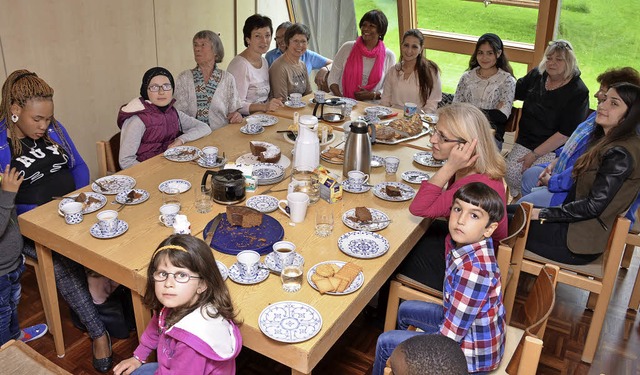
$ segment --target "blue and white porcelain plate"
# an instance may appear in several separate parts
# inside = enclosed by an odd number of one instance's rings
[[[237,164],[245,164],[254,165],[260,163],[257,156],[252,155],[251,153],[247,153],[237,158],[235,162]],[[279,161],[276,164],[285,168],[290,167],[291,161],[286,155],[282,154]]]
[[[136,180],[130,176],[122,175],[113,175],[111,176],[106,176],[98,179],[92,183],[91,187],[94,192],[103,194],[108,195],[114,195],[119,193],[123,191],[128,191],[132,189],[136,184]],[[100,186],[97,184],[98,182]]]
[[[305,103],[301,101],[300,103],[296,104],[294,104],[290,101],[285,101],[284,105],[290,108],[292,108],[297,109],[302,108],[306,106],[306,103]]]
[[[275,211],[278,207],[278,199],[272,196],[266,195],[257,195],[249,198],[246,202],[246,206],[257,210],[263,213],[267,213]]]
[[[257,182],[257,184],[261,186],[278,182],[282,180],[284,176],[285,172],[285,168],[280,165],[271,163],[258,163],[253,165],[252,176]]]
[[[366,184],[362,184],[359,188],[354,187],[350,182],[350,180],[344,180],[341,184],[344,191],[351,193],[357,194],[364,193],[370,190],[372,188]]]
[[[424,151],[422,152],[418,152],[413,155],[413,159],[417,164],[429,167],[433,167],[438,168],[443,166],[446,161],[438,160],[434,159],[432,153],[428,151]]]
[[[383,183],[376,184],[373,189],[373,194],[379,198],[384,200],[397,202],[400,201],[404,201],[412,199],[416,194],[415,190],[408,185],[398,182],[381,182]],[[391,186],[396,187],[400,190],[401,196],[389,196],[386,192],[386,186]]]
[[[142,189],[132,189],[137,195],[141,195],[137,198],[136,198],[129,202],[127,202],[128,195],[130,191],[118,193],[115,198],[116,202],[121,204],[134,205],[142,203],[149,199],[150,195],[146,190]]]
[[[264,114],[255,114],[250,116],[246,117],[246,121],[251,119],[256,120],[264,127],[272,126],[273,125],[277,123],[278,123],[278,119],[276,116]]]
[[[108,239],[117,237],[125,233],[128,229],[128,224],[122,220],[118,220],[118,224],[116,232],[109,234],[104,234],[101,230],[98,223],[94,224],[90,229],[90,234],[94,237],[100,239]]]
[[[178,162],[185,162],[197,159],[200,155],[201,151],[199,148],[192,146],[178,146],[166,150],[163,155],[166,158],[171,161]]]
[[[393,113],[393,110],[390,108],[382,106],[373,106],[365,108],[370,111],[374,110],[377,111],[379,117],[382,116],[382,117],[387,116]],[[365,112],[367,112],[366,109]]]
[[[219,167],[224,166],[226,162],[226,158],[224,158],[220,156],[219,155],[215,163],[209,164],[206,163],[205,159],[201,157],[197,160],[197,164],[202,167],[205,168],[215,168]]]
[[[384,166],[385,165],[384,158],[380,156],[376,155],[372,155],[371,162],[371,167],[375,168]]]
[[[364,281],[364,275],[362,270],[356,277],[350,285],[346,288],[344,292],[327,292],[324,294],[335,295],[344,295],[352,293],[357,290],[363,285]],[[307,276],[307,280],[310,286],[318,291],[317,285],[313,282],[312,277],[315,273],[318,266],[325,264],[336,264],[341,268],[347,263],[343,261],[334,260],[319,263],[315,265],[308,271]]]
[[[102,194],[97,193],[93,192],[84,192],[86,198],[84,202],[80,202],[84,204],[82,214],[87,214],[92,213],[100,209],[105,206],[107,202],[107,198]],[[67,204],[75,201],[75,198],[79,195],[74,195],[67,198],[62,199],[59,204],[59,210],[61,210],[63,206]]]
[[[338,248],[344,253],[352,257],[365,259],[374,258],[384,255],[389,249],[389,243],[387,239],[379,234],[365,231],[355,231],[343,234],[338,240]]]
[[[224,282],[228,278],[229,272],[228,268],[222,262],[218,260],[216,260],[216,263],[223,280]]]
[[[345,104],[351,105],[352,108],[356,106],[357,105],[357,101],[355,99],[344,97],[342,97],[339,99],[345,102]]]
[[[252,132],[248,130],[247,125],[240,127],[240,132],[247,135],[255,135],[263,133],[265,130],[263,126],[259,131],[255,132]]]
[[[161,192],[165,192],[167,188],[168,189],[175,189],[179,190],[180,193],[183,193],[187,191],[191,188],[191,183],[188,181],[181,179],[173,179],[162,182],[158,187]]]
[[[429,175],[427,172],[415,170],[409,170],[411,171],[406,171],[401,174],[401,178],[405,181],[409,183],[416,184],[420,184],[422,181],[427,180],[431,177]]]
[[[286,343],[296,343],[305,341],[311,339],[321,330],[323,321],[319,312],[313,307],[304,303],[293,301],[281,301],[269,305],[260,314],[258,323],[261,330],[266,336],[274,340]]]
[[[272,253],[267,254],[264,261],[265,265],[270,269],[276,272],[282,272],[282,268],[276,264],[276,255],[274,252],[270,252]],[[298,253],[295,253],[295,256],[293,261],[293,265],[300,266],[304,265],[304,259],[302,255]]]
[[[267,268],[261,267],[258,270],[258,271],[254,277],[245,277],[241,276],[239,268],[237,263],[234,263],[229,269],[228,275],[231,280],[237,283],[245,285],[250,285],[259,283],[267,279],[269,275],[269,271]]]
[[[390,222],[389,217],[383,212],[377,209],[373,208],[367,208],[370,212],[372,216],[372,223],[365,223],[357,221],[355,217],[355,208],[346,211],[342,216],[342,220],[345,225],[350,228],[357,231],[367,231],[371,232],[378,231],[384,229],[389,226]]]

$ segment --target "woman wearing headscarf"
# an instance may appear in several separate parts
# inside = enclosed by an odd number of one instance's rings
[[[125,169],[164,152],[169,148],[182,145],[210,134],[211,130],[208,125],[178,110],[174,106],[175,100],[173,96],[174,79],[169,71],[161,67],[154,67],[145,72],[140,89],[140,97],[134,98],[120,109],[117,120],[117,124],[121,131],[119,162],[122,169]]]

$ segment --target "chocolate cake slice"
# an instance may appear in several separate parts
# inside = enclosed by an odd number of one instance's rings
[[[227,220],[231,225],[236,226],[240,226],[244,228],[249,228],[261,225],[262,224],[263,214],[256,210],[249,207],[243,206],[227,206],[226,209],[227,216]]]

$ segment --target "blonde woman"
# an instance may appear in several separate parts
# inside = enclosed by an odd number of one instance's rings
[[[423,181],[417,194],[409,208],[413,215],[429,218],[448,218],[454,195],[459,188],[471,182],[482,182],[497,191],[506,207],[506,195],[502,179],[505,175],[506,167],[504,159],[499,152],[495,143],[488,120],[481,110],[468,103],[454,103],[438,110],[439,120],[430,139],[434,158],[448,161],[427,181]],[[442,290],[445,268],[445,253],[453,248],[449,235],[446,221],[434,221],[427,232],[416,245],[399,269],[402,274],[438,290]],[[492,236],[494,242],[506,237],[508,229],[506,213]]]

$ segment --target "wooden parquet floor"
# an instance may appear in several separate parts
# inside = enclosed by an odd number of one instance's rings
[[[591,312],[584,309],[588,293],[559,284],[557,302],[548,324],[544,339],[544,347],[537,373],[547,375],[582,374],[640,374],[640,319],[635,311],[628,311],[626,307],[640,262],[640,258],[635,258],[630,270],[620,270],[617,285],[612,298],[594,362],[590,365],[580,361],[582,349],[591,318]],[[380,323],[361,314],[314,370],[314,374],[332,374],[361,375],[370,373],[373,361],[377,336],[382,332]],[[96,374],[91,365],[91,342],[86,335],[72,326],[67,306],[61,302],[66,349],[66,357],[56,358],[52,336],[48,334],[44,337],[28,344],[40,353],[73,374]],[[22,278],[23,292],[19,311],[22,327],[45,321],[34,273],[29,267]],[[290,374],[290,370],[277,362],[244,348],[237,361],[237,373],[244,375],[281,375]],[[132,333],[128,340],[113,340],[114,361],[117,362],[130,356],[137,344],[137,337]],[[515,314],[519,311],[531,278],[523,278],[520,282]]]

